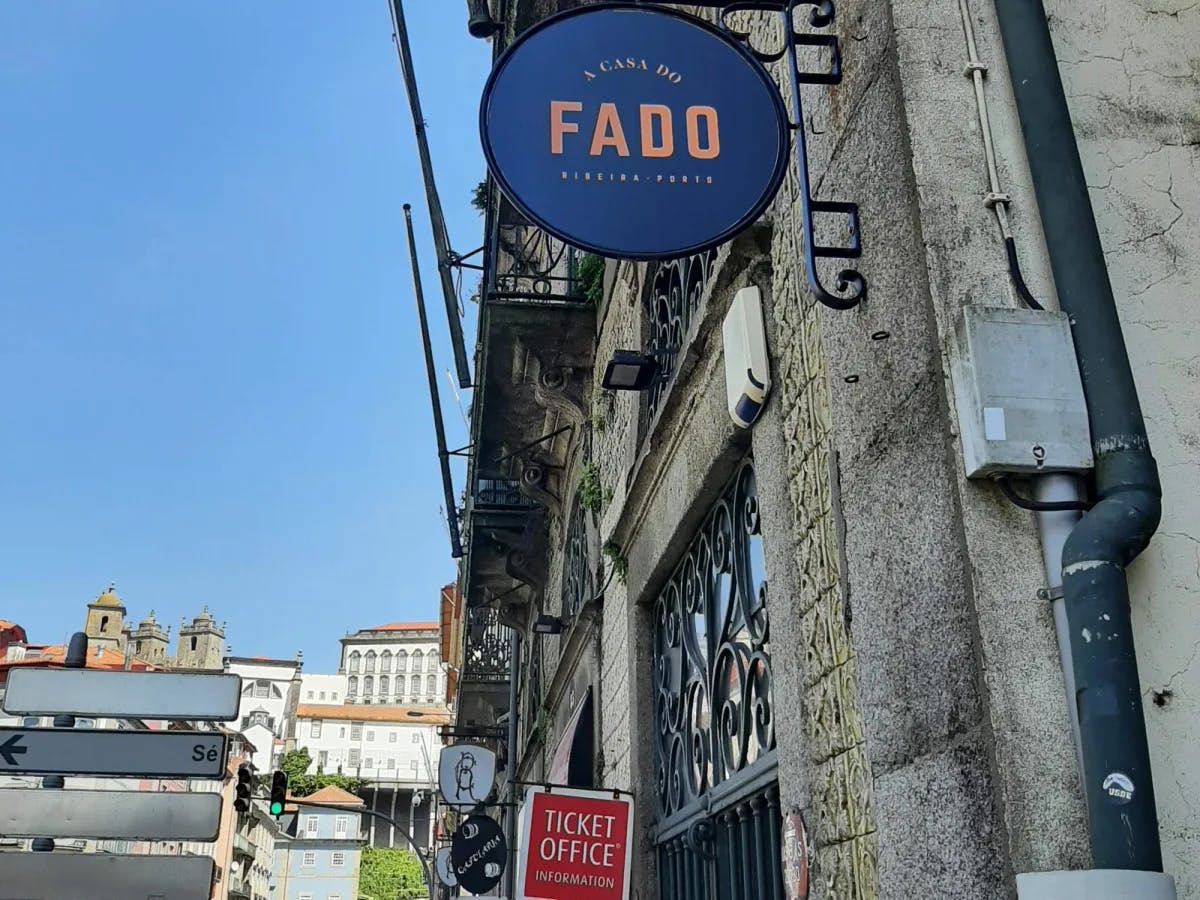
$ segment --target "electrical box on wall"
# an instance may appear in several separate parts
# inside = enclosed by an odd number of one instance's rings
[[[1088,417],[1067,316],[1053,311],[965,306],[956,325],[956,344],[952,362],[952,375],[967,478],[1006,473],[1019,474],[1085,471],[1093,466]]]
[[[771,386],[769,362],[760,291],[757,287],[746,287],[736,293],[723,324],[723,343],[729,413],[735,424],[743,428],[749,428],[760,414]]]

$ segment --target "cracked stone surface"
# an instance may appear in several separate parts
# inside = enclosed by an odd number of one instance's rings
[[[1200,237],[1200,1],[1191,0],[1048,0],[1047,5],[1087,176],[1153,448],[1161,468],[1165,496],[1163,523],[1149,550],[1131,569],[1132,601],[1142,682],[1148,702],[1154,692],[1169,692],[1164,705],[1146,704],[1166,868],[1177,878],[1180,898],[1200,898],[1200,824],[1193,795],[1200,778],[1200,756],[1195,752],[1200,710],[1200,504],[1195,503],[1200,477]]]

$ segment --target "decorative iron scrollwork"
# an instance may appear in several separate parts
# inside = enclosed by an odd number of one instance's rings
[[[496,273],[495,296],[505,299],[535,299],[586,302],[577,279],[577,268],[581,254],[574,248],[532,225],[522,222],[500,225],[499,232],[499,245],[502,252],[501,262]]]
[[[577,498],[573,509],[569,526],[565,551],[562,615],[568,618],[574,617],[583,605],[596,595],[588,546],[586,520],[587,512]]]
[[[467,628],[463,674],[463,682],[480,682],[501,683],[510,679],[511,630],[501,623],[499,613],[493,609],[482,607],[472,607],[467,610]]]
[[[650,350],[661,366],[663,375],[648,392],[649,413],[652,418],[659,407],[675,369],[677,359],[696,314],[713,269],[717,254],[716,249],[703,253],[659,264],[654,271],[648,301],[648,311],[650,326]]]
[[[754,465],[747,461],[707,517],[684,558],[655,603],[655,760],[658,809],[663,818],[682,810],[716,785],[752,766],[775,746],[766,590]]]
[[[836,14],[833,0],[735,0],[721,5],[721,25],[765,65],[786,60],[791,90],[794,138],[803,236],[803,249],[809,286],[817,300],[831,308],[841,310],[853,309],[867,296],[866,280],[856,268],[847,267],[838,272],[835,294],[824,287],[817,266],[817,259],[858,259],[861,255],[861,231],[858,205],[850,202],[816,200],[812,195],[804,107],[801,85],[819,84],[840,85],[843,75],[840,42],[836,34],[804,32],[796,27],[796,12],[811,6],[807,20],[814,29],[826,29],[834,24]],[[754,47],[749,29],[737,24],[736,13],[773,12],[781,16],[784,39],[778,48]],[[817,214],[844,215],[850,232],[848,240],[842,245],[819,244],[816,237],[815,220]],[[800,47],[817,48],[829,51],[829,65],[814,71],[803,65],[799,53]]]

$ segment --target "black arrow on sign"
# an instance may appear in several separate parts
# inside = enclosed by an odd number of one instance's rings
[[[2,744],[0,744],[0,755],[9,766],[17,766],[16,756],[28,753],[28,748],[20,745],[23,735],[14,735]]]

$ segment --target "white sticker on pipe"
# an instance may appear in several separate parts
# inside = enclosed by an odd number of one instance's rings
[[[1005,412],[1003,408],[993,407],[983,408],[985,439],[989,441],[1007,441],[1006,430]]]

